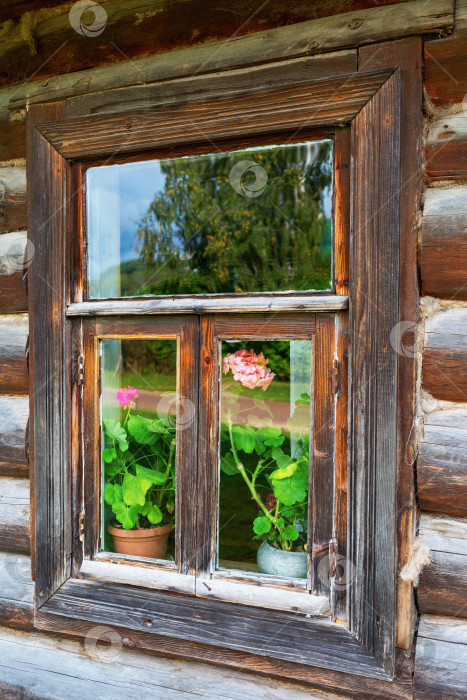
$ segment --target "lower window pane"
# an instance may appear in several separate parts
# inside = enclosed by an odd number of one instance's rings
[[[164,339],[132,340],[106,339],[101,341],[102,373],[101,417],[102,421],[102,542],[106,551],[159,559],[174,559],[175,470],[176,446],[177,341]]]
[[[307,531],[311,374],[311,340],[222,341],[222,368],[221,391],[219,529],[218,564],[220,568],[231,568],[296,578],[307,578]]]

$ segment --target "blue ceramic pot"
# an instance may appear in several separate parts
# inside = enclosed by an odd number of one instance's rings
[[[257,553],[257,562],[261,572],[266,574],[296,578],[307,578],[307,552],[291,552],[278,549],[272,546],[265,539],[260,546]]]

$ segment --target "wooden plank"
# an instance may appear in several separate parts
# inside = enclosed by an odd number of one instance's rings
[[[429,318],[425,325],[425,345],[423,357],[422,382],[425,389],[435,397],[439,399],[456,402],[467,402],[467,309],[461,308],[455,308],[447,311],[440,312]]]
[[[455,26],[453,36],[426,43],[424,48],[425,66],[425,85],[431,100],[438,107],[457,104],[462,102],[467,92],[467,0],[456,0],[455,15]]]
[[[10,108],[23,107],[28,104],[58,100],[69,96],[101,91],[118,86],[141,84],[214,71],[266,62],[324,52],[416,34],[435,32],[453,25],[454,11],[454,0],[415,0],[409,4],[380,6],[286,26],[287,22],[279,21],[279,27],[240,36],[241,19],[237,20],[233,29],[230,21],[226,41],[207,41],[203,44],[143,58],[84,71],[82,64],[75,74],[50,77],[52,67],[49,60],[47,66],[48,76],[44,79],[28,81],[19,86],[6,89],[0,96],[0,100]],[[160,30],[160,19],[156,14],[154,31],[146,31],[146,36],[151,37],[150,50],[154,52],[154,38]],[[137,45],[137,53],[141,51],[141,32],[132,32],[131,36]],[[81,36],[74,37],[66,15],[66,27],[69,37],[82,43]],[[114,49],[104,42],[106,61]],[[186,16],[177,22],[180,33],[186,25]],[[219,36],[219,22],[214,22],[214,35]],[[57,48],[56,37],[47,57]],[[245,3],[248,8],[246,17],[251,17],[251,3]],[[172,40],[164,49],[173,49],[174,44]],[[130,56],[128,50],[118,41],[118,45]],[[197,7],[197,23],[199,27],[199,7]],[[75,59],[83,53],[80,47]],[[34,70],[28,68],[27,78]],[[211,9],[208,16],[215,17]],[[38,56],[39,66],[43,59]]]
[[[437,616],[426,615],[422,615],[419,622],[418,633],[418,637],[462,644],[467,644],[467,622],[463,620]]]
[[[178,659],[146,653],[128,646],[125,639],[116,628],[97,628],[87,629],[85,641],[32,634],[15,635],[7,630],[0,630],[0,690],[3,700],[31,700],[50,698],[52,693],[63,700],[96,699],[112,698],[123,700],[133,697],[143,700],[186,700],[204,697],[214,700],[256,700],[260,697],[267,697],[271,700],[339,700],[338,695],[315,693],[309,686],[276,678],[272,679],[252,673],[218,667],[204,663],[199,659],[181,665]]]
[[[432,180],[459,180],[467,177],[467,120],[464,111],[457,114],[440,119],[434,123],[428,133],[425,153],[426,161],[426,174]]]
[[[282,612],[259,610],[250,606],[237,605],[187,596],[175,596],[161,592],[147,590],[143,592],[124,586],[69,579],[42,607],[42,612],[78,618],[100,624],[124,625],[139,632],[152,628],[156,634],[239,650],[244,650],[274,658],[293,661],[308,665],[355,672],[375,678],[388,679],[387,675],[361,645],[342,625]],[[132,609],[132,615],[128,616],[128,609]],[[277,634],[278,625],[282,633]]]
[[[26,311],[28,307],[26,289],[23,279],[23,262],[26,254],[31,262],[31,246],[27,247],[27,234],[24,232],[13,232],[0,235],[0,313],[16,313]]]
[[[26,210],[26,171],[25,167],[0,167],[0,232],[16,231],[26,227],[27,223]]]
[[[451,410],[449,411],[435,411],[427,416],[425,423],[424,433],[419,450],[417,466],[417,480],[419,504],[422,509],[460,517],[467,517],[467,447],[465,437],[465,431],[467,427],[467,410]]]
[[[126,87],[109,87],[106,91],[72,97],[67,100],[67,118],[93,114],[148,108],[154,105],[167,105],[179,101],[181,94],[186,102],[198,99],[213,99],[228,93],[233,100],[236,94],[249,90],[265,89],[275,87],[287,87],[292,72],[295,82],[304,82],[351,73],[357,70],[357,54],[356,49],[290,60],[282,60],[278,63],[268,64],[201,75],[194,74],[189,77],[160,82],[151,82],[146,85],[134,85]]]
[[[313,454],[310,460],[310,484],[309,541],[308,546],[312,548],[311,568],[311,588],[313,593],[329,596],[330,588],[329,573],[330,569],[329,554],[329,544],[333,536],[333,509],[331,505],[334,500],[334,454],[335,432],[335,404],[332,386],[333,365],[335,350],[335,316],[326,314],[316,316],[315,346],[313,438]]]
[[[11,552],[0,552],[0,583],[1,601],[21,602],[31,604],[33,603],[34,589],[34,583],[31,577],[31,561],[30,557],[25,555]]]
[[[398,71],[385,84],[378,94],[359,114],[352,126],[353,166],[352,170],[353,196],[350,260],[352,275],[350,282],[350,312],[349,363],[350,379],[349,394],[351,403],[349,423],[349,500],[350,504],[349,525],[350,536],[348,557],[355,568],[353,585],[349,589],[350,628],[357,637],[392,674],[395,634],[395,582],[397,435],[397,376],[398,356],[391,347],[390,336],[399,319],[399,270],[400,116],[400,77]],[[373,184],[369,196],[368,182]]]
[[[165,570],[151,566],[145,567],[120,563],[84,559],[79,573],[81,577],[97,581],[119,583],[152,589],[181,592],[194,595],[196,591],[194,575],[184,575],[172,570]]]
[[[10,314],[12,315],[0,316],[0,393],[11,394],[28,394],[29,384],[26,355],[28,338],[28,317],[25,315],[21,316]]]
[[[431,557],[431,564],[425,567],[422,572],[418,588],[418,599],[419,607],[422,612],[457,617],[467,617],[467,520],[447,518],[423,515],[420,524],[419,532],[420,536],[432,550]]]
[[[418,637],[416,652],[414,682],[414,699],[419,700],[459,700],[467,695],[467,645],[458,643],[454,641],[445,641]]]
[[[221,298],[196,296],[189,298],[177,298],[134,299],[126,301],[108,300],[73,303],[69,304],[66,311],[67,316],[95,316],[117,315],[123,313],[133,315],[185,313],[223,313],[231,311],[237,311],[239,307],[238,297],[234,298],[222,297]],[[242,297],[242,311],[249,313],[256,313],[272,311],[324,311],[344,309],[348,308],[348,296],[322,296],[318,294],[313,296],[287,297],[277,295]]]
[[[40,125],[40,133],[66,158],[87,157],[152,149],[163,146],[191,143],[210,144],[234,136],[257,134],[335,124],[345,124],[356,115],[391,74],[391,69],[369,73],[355,73],[335,78],[312,81],[297,85],[289,85],[288,91],[281,87],[239,93],[233,101],[229,95],[206,101],[178,102],[174,104],[118,113],[102,114],[45,122]]]
[[[29,408],[27,397],[0,396],[0,475],[8,476],[27,477],[29,472],[27,453],[27,428]]]
[[[466,282],[467,270],[467,187],[458,186],[447,189],[427,189],[425,197],[421,249],[421,276],[423,293],[442,298],[467,300],[467,286]]]
[[[4,477],[0,479],[0,550],[21,553],[29,553],[30,541],[29,530],[30,508],[30,500],[29,481],[25,479],[16,479]]]
[[[64,117],[64,104],[32,107],[28,113],[28,163],[32,164],[28,172],[28,191],[33,199],[33,206],[28,208],[28,229],[35,246],[35,260],[32,269],[30,294],[32,301],[30,336],[31,353],[30,364],[33,368],[31,389],[33,421],[34,473],[34,503],[41,503],[43,507],[35,511],[35,573],[39,606],[66,579],[70,563],[67,553],[72,552],[69,511],[69,466],[67,444],[70,427],[70,406],[71,384],[68,335],[65,326],[65,305],[69,297],[67,263],[69,255],[66,245],[68,225],[69,166],[42,136],[33,128],[37,120]],[[49,251],[55,251],[52,259]]]
[[[6,102],[10,98],[6,95],[14,96],[14,89],[6,91],[0,91],[0,131],[2,135],[0,142],[0,162],[7,162],[12,160],[24,158],[26,154],[25,141],[25,129],[24,112],[19,111],[11,113],[5,108]]]
[[[359,60],[360,70],[374,69],[396,65],[400,66],[401,84],[401,161],[400,230],[404,232],[399,241],[399,322],[413,324],[414,329],[418,321],[419,307],[417,258],[418,248],[418,220],[420,205],[421,186],[422,126],[420,119],[422,108],[422,41],[419,36],[380,45],[364,47],[359,50]],[[415,354],[405,352],[398,355],[398,437],[397,458],[398,462],[397,483],[397,543],[398,571],[405,564],[412,546],[415,514],[414,463],[415,459],[415,433],[413,426],[416,411],[415,400],[416,395],[417,361]],[[396,644],[400,648],[408,649],[412,643],[416,615],[411,586],[398,577],[397,592]]]

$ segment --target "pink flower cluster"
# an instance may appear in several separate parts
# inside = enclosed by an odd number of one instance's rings
[[[127,388],[123,388],[118,391],[117,396],[120,405],[125,409],[128,407],[133,410],[136,408],[136,404],[134,400],[139,397],[138,389],[128,386]]]
[[[267,510],[271,511],[272,510],[276,507],[277,501],[278,500],[272,493],[270,494],[269,494],[265,497],[264,504]],[[263,500],[260,494],[258,494],[259,497],[261,501]],[[257,508],[260,508],[259,504]]]
[[[224,358],[224,374],[227,374],[231,369],[235,380],[240,382],[244,387],[253,389],[261,386],[264,392],[268,387],[275,375],[267,366],[268,361],[262,352],[257,356],[252,349],[249,351],[243,349],[228,355]]]

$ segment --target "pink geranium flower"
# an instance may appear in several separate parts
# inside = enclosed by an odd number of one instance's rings
[[[134,400],[139,397],[138,389],[128,386],[127,388],[123,388],[118,391],[117,396],[120,405],[125,409],[128,407],[133,410],[136,408],[136,404]]]
[[[264,392],[268,387],[275,375],[267,366],[268,361],[262,352],[258,355],[254,353],[253,348],[249,351],[242,349],[226,356],[223,361],[224,365],[224,374],[227,374],[231,369],[235,380],[240,382],[244,387],[253,389],[261,386]]]

